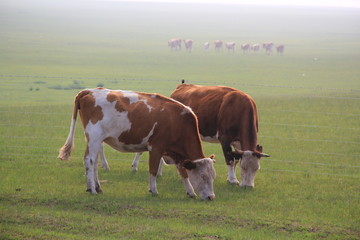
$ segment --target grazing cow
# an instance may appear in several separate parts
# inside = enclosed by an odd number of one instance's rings
[[[234,184],[240,184],[236,177],[235,170],[236,165],[240,158],[241,176],[241,182],[240,186],[245,186],[254,187],[254,180],[256,172],[260,167],[260,158],[270,156],[262,152],[262,147],[258,145],[257,141],[258,123],[258,118],[256,105],[253,99],[248,95],[236,89],[222,86],[203,86],[187,84],[179,84],[170,97],[192,108],[198,118],[199,124],[199,128],[202,140],[209,142],[219,142],[222,147],[228,169],[228,174],[227,181]],[[234,152],[231,148],[234,147]]]
[[[209,42],[205,42],[203,45],[203,46],[206,51],[208,51],[210,47],[210,43]]]
[[[266,42],[268,43],[263,43],[263,48],[265,49],[265,53],[269,55],[270,54],[272,53],[272,49],[274,44],[270,42]]]
[[[101,192],[97,168],[97,156],[102,153],[102,142],[106,143],[116,150],[123,152],[138,152],[149,151],[150,193],[157,195],[156,176],[161,156],[169,163],[175,163],[183,179],[188,196],[196,196],[195,191],[203,199],[214,199],[213,183],[215,174],[213,155],[208,158],[204,156],[199,135],[197,118],[190,108],[176,101],[157,94],[150,94],[130,91],[112,90],[99,88],[80,91],[75,99],[73,114],[69,135],[64,145],[60,150],[58,158],[65,160],[69,159],[73,144],[77,113],[79,111],[85,133],[87,145],[84,158],[87,182],[87,191],[95,194]]]
[[[227,42],[225,45],[226,49],[227,47],[228,53],[230,51],[234,52],[235,50],[235,42]]]
[[[258,52],[260,49],[260,45],[258,44],[254,44],[251,46],[251,50],[255,51],[253,52]]]
[[[168,42],[168,46],[170,47],[171,51],[180,51],[181,49],[181,39],[170,39]]]
[[[222,50],[223,46],[223,42],[221,40],[217,40],[214,42],[215,50],[220,51],[218,50]]]
[[[186,39],[188,40],[184,40],[184,44],[187,52],[191,53],[192,49],[192,47],[193,41],[190,39]]]
[[[249,52],[250,48],[250,44],[246,43],[248,44],[242,44],[241,47],[242,51],[243,49],[243,53],[245,53]]]
[[[278,55],[283,55],[285,46],[283,45],[278,45],[277,47],[276,45],[276,50]]]

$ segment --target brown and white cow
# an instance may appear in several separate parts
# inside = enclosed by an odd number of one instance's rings
[[[187,84],[179,84],[171,95],[172,98],[192,108],[198,118],[201,137],[204,141],[211,142],[220,143],[222,147],[228,169],[228,174],[227,181],[234,184],[240,184],[236,177],[235,170],[236,165],[240,158],[241,176],[241,182],[240,186],[245,186],[254,187],[254,180],[256,172],[260,167],[260,157],[269,157],[269,155],[262,152],[262,147],[258,145],[257,141],[258,123],[258,117],[256,105],[253,99],[248,95],[240,91],[233,88],[221,86],[203,86]]]
[[[258,52],[260,49],[260,45],[258,44],[254,44],[251,46],[251,50],[255,51],[253,52]]]
[[[278,55],[283,55],[285,47],[284,45],[278,45],[277,47],[276,45],[276,50]]]
[[[267,43],[263,43],[263,48],[265,49],[265,53],[268,55],[270,55],[272,53],[272,49],[274,45],[272,42],[265,42]]]
[[[156,94],[150,94],[137,92],[97,88],[80,91],[76,96],[69,135],[64,145],[60,150],[58,158],[68,160],[73,146],[75,128],[78,110],[80,115],[85,132],[87,145],[84,158],[87,182],[87,191],[95,194],[101,191],[97,168],[97,156],[102,153],[102,142],[106,143],[116,150],[123,152],[138,152],[149,151],[150,193],[157,195],[156,176],[160,160],[162,156],[169,162],[176,164],[180,174],[183,178],[187,194],[194,197],[196,192],[203,199],[214,200],[213,182],[215,177],[215,173],[213,156],[206,158],[203,153],[198,127],[197,118],[191,109],[183,104],[166,97]]]
[[[227,49],[229,53],[230,51],[233,52],[235,51],[235,47],[236,43],[234,42],[227,42],[225,45],[225,46]]]
[[[242,43],[241,48],[243,51],[243,53],[245,53],[249,52],[250,48],[250,44],[248,43],[244,44],[243,45]]]
[[[220,40],[216,40],[214,43],[215,50],[220,51],[218,50],[222,50],[223,46],[223,42]]]
[[[168,46],[170,47],[171,51],[180,51],[181,49],[181,39],[173,38],[175,39],[170,39],[168,42]]]
[[[205,42],[203,45],[203,46],[206,51],[208,51],[210,47],[210,43],[209,42]]]
[[[193,41],[190,39],[186,39],[185,41],[184,39],[184,44],[187,52],[191,53],[192,49]]]

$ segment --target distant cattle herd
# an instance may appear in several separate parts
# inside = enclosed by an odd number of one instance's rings
[[[283,44],[278,44],[276,45],[272,42],[265,42],[261,44],[257,43],[252,44],[248,43],[241,44],[240,47],[244,54],[251,52],[256,53],[263,49],[265,54],[270,55],[273,53],[273,49],[279,55],[283,55],[285,47]],[[234,53],[237,46],[236,42],[232,41],[228,42],[224,42],[221,40],[216,40],[213,42],[204,42],[202,45],[203,50],[208,51],[213,48],[217,52],[223,51],[224,45],[228,52]],[[189,39],[184,39],[184,40],[177,38],[173,38],[168,41],[168,46],[171,51],[182,51],[182,43],[183,43],[186,51],[190,53],[192,52],[193,44],[193,40]]]

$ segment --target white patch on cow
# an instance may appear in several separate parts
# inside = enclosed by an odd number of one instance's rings
[[[157,195],[158,194],[156,180],[156,176],[155,176],[151,174],[150,175],[150,191],[153,195]]]
[[[254,187],[254,181],[257,170],[260,169],[260,159],[255,156],[254,156],[252,151],[244,151],[244,153],[240,162],[241,172],[241,182],[240,186]]]
[[[158,123],[156,122],[155,122],[152,128],[147,136],[143,138],[142,142],[140,143],[144,144],[148,143],[149,140],[152,135],[153,135],[154,131],[155,128]]]
[[[134,172],[138,171],[138,166],[139,160],[142,154],[142,152],[140,152],[136,153],[136,154],[132,164],[132,169]]]
[[[166,108],[162,108],[161,110],[160,108],[160,112],[164,111],[165,109]]]
[[[234,164],[230,165],[226,165],[228,166],[228,176],[227,180],[229,183],[238,185],[239,183],[239,182],[236,176],[236,165]]]
[[[190,181],[194,189],[203,200],[210,199],[208,200],[212,200],[216,197],[215,196],[213,189],[213,183],[216,176],[215,169],[213,165],[214,164],[214,160],[210,158],[202,158],[204,159],[199,159],[192,162],[196,164],[196,168],[187,171],[189,178]]]
[[[191,108],[187,106],[186,105],[181,113],[181,115],[184,115],[189,113],[193,114],[193,112]]]
[[[118,92],[122,93],[124,96],[125,97],[129,99],[129,104],[133,104],[139,102],[143,102],[146,106],[148,109],[150,113],[153,108],[153,107],[147,103],[147,100],[139,98],[139,94],[135,92],[131,91],[118,90]]]

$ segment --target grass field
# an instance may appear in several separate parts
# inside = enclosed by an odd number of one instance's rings
[[[4,1],[0,5],[0,239],[360,239],[360,11],[355,9],[285,8],[215,5],[202,5],[119,3],[98,3],[61,5],[38,3],[28,6]],[[148,192],[147,154],[143,156],[137,173],[131,172],[131,164],[134,154],[117,152],[106,146],[105,152],[112,171],[99,171],[104,193],[96,196],[85,193],[86,185],[82,158],[85,148],[82,126],[77,124],[75,146],[71,161],[56,160],[58,150],[66,139],[71,118],[74,95],[83,88],[91,88],[102,85],[107,88],[154,92],[169,95],[182,78],[191,83],[206,85],[225,85],[237,88],[251,95],[257,103],[260,119],[259,142],[272,157],[262,160],[253,191],[226,184],[227,169],[219,145],[203,143],[206,156],[213,153],[217,156],[215,189],[216,199],[210,202],[187,198],[181,179],[173,166],[165,167],[163,176],[158,179],[159,196],[153,198]],[[238,46],[244,43],[260,43],[269,41],[285,45],[285,55],[265,55],[264,52],[243,54]],[[204,51],[201,43],[217,39],[237,42],[238,47],[236,53]],[[194,39],[193,53],[171,52],[167,46],[167,40],[176,37]]]

